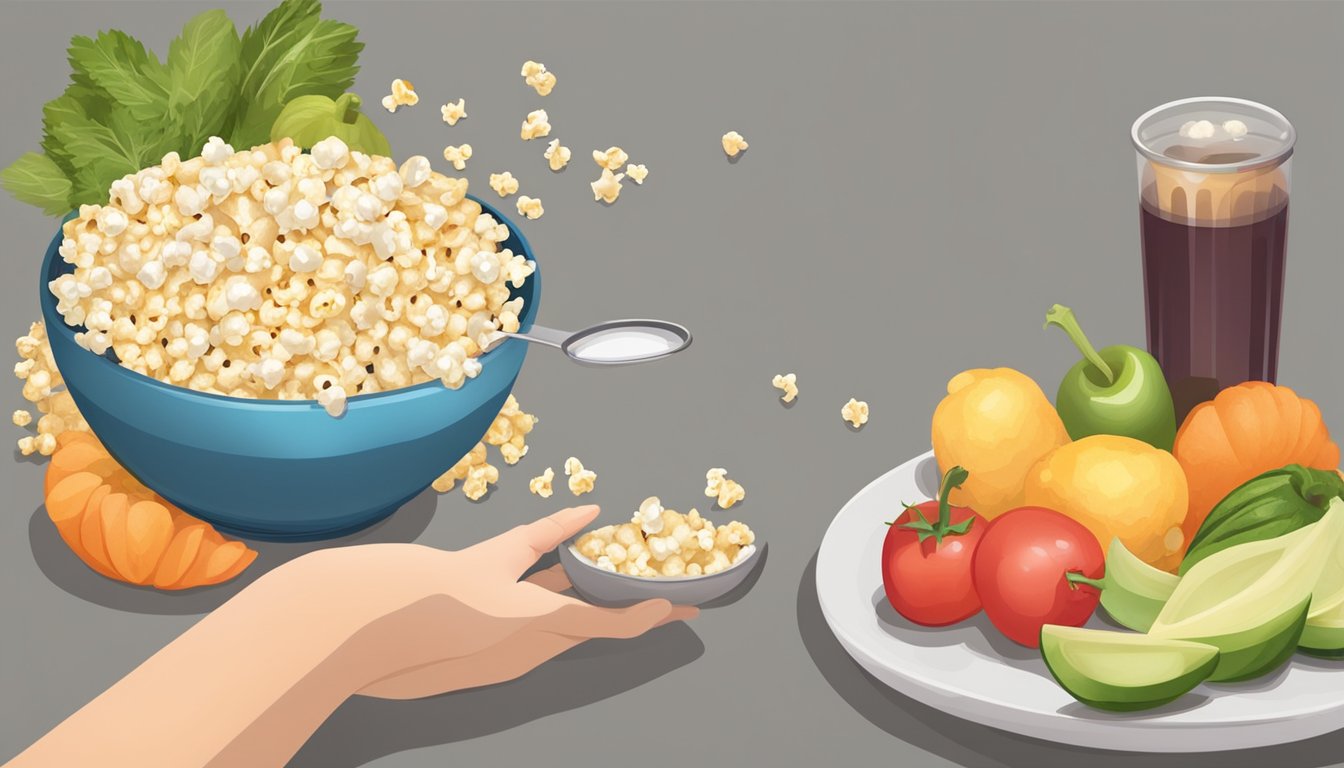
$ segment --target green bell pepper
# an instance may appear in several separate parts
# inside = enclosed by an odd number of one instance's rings
[[[1056,326],[1066,333],[1084,357],[1067,372],[1060,384],[1056,398],[1056,408],[1070,437],[1074,440],[1097,434],[1120,435],[1140,440],[1160,449],[1170,451],[1174,443],[1176,428],[1173,400],[1159,363],[1145,351],[1129,345],[1113,345],[1097,351],[1086,338],[1070,308],[1056,304],[1047,313],[1045,327]]]

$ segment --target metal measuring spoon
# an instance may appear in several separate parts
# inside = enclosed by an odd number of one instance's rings
[[[666,321],[646,319],[625,319],[604,322],[575,332],[564,331],[533,325],[527,332],[512,333],[498,332],[484,351],[488,351],[510,337],[559,349],[578,363],[601,366],[634,364],[663,358],[685,349],[692,342],[692,334],[684,326]]]

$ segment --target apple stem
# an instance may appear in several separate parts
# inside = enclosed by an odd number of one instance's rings
[[[1065,573],[1066,580],[1069,582],[1071,588],[1077,589],[1079,584],[1090,586],[1100,591],[1104,590],[1106,586],[1104,579],[1092,579],[1077,571],[1069,571]]]

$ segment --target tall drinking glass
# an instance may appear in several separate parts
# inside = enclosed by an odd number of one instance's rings
[[[1161,364],[1174,399],[1178,422],[1197,404],[1213,397],[1220,389],[1249,380],[1276,380],[1285,265],[1290,168],[1296,131],[1282,114],[1259,103],[1233,98],[1194,98],[1170,102],[1147,112],[1134,123],[1131,136],[1138,153],[1141,231],[1148,349]]]

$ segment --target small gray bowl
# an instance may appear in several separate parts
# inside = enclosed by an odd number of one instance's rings
[[[759,565],[765,549],[765,542],[758,538],[755,542],[756,549],[742,561],[718,573],[698,576],[645,578],[601,570],[573,550],[577,535],[558,548],[559,559],[574,589],[581,597],[597,605],[620,607],[650,599],[663,598],[676,605],[701,605],[722,597],[741,585]]]

